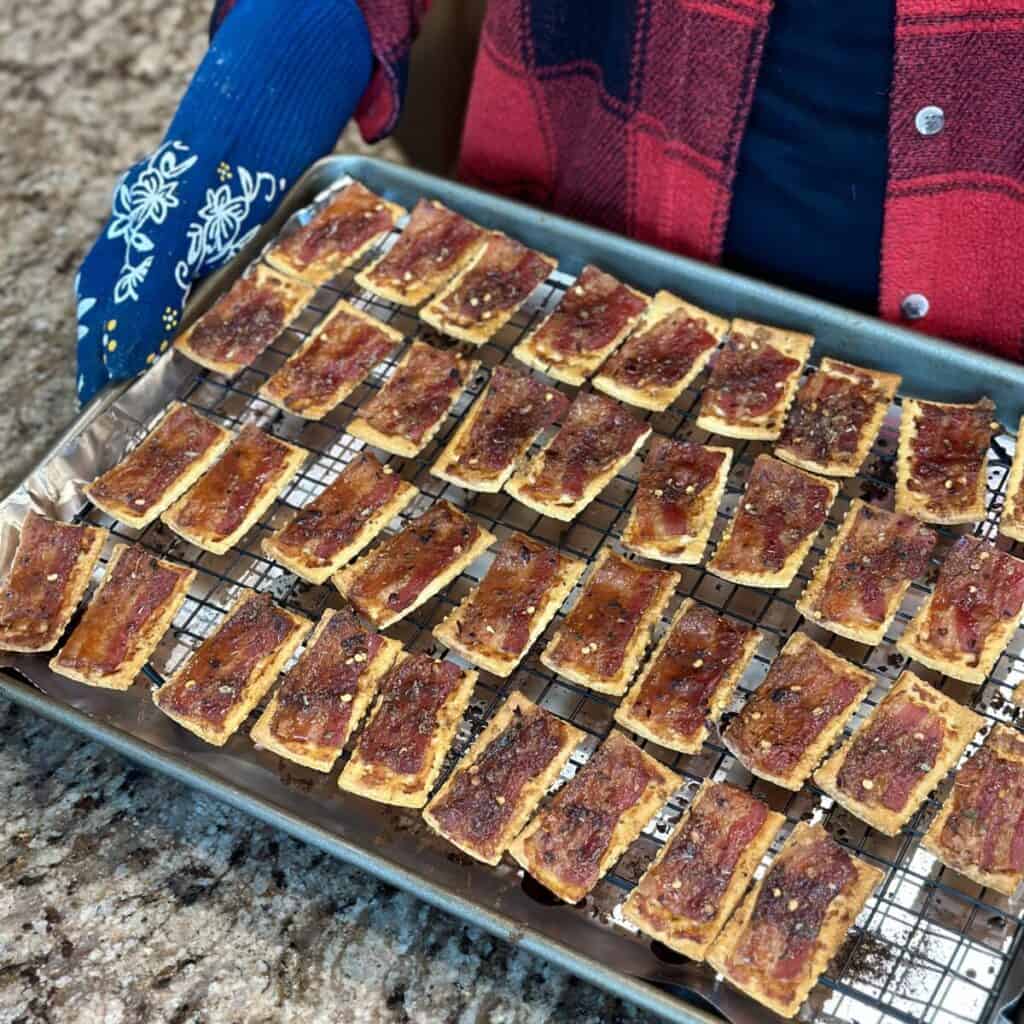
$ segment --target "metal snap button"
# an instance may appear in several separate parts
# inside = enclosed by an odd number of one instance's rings
[[[941,132],[944,127],[944,111],[939,106],[929,105],[919,109],[915,116],[915,127],[922,136],[932,136]]]
[[[909,320],[916,320],[924,317],[929,312],[929,301],[923,294],[913,293],[908,295],[902,300],[900,307],[903,317]]]

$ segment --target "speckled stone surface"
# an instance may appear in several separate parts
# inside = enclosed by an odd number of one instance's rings
[[[159,777],[138,771],[115,754],[0,701],[0,1022],[187,1024],[191,1022],[463,1022],[467,1024],[569,1021],[579,1024],[647,1019],[559,971],[220,805]],[[0,326],[0,494],[19,480],[75,414],[72,281],[76,267],[105,216],[114,176],[155,144],[202,48],[209,0],[52,0],[46,4],[0,3],[0,119],[6,134],[0,153]]]

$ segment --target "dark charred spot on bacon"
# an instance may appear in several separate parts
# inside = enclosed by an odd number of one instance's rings
[[[837,456],[850,456],[856,453],[863,433],[882,397],[872,378],[867,375],[850,376],[820,370],[810,376],[801,388],[783,429],[779,444],[806,459],[822,465],[836,460]]]
[[[517,708],[510,723],[487,746],[473,765],[458,772],[443,799],[433,807],[433,814],[450,835],[490,854],[519,807],[524,787],[547,769],[562,748],[565,727],[552,716],[539,710],[525,714]]]
[[[347,597],[359,608],[385,595],[385,602],[392,611],[399,611],[411,605],[427,585],[466,552],[479,536],[479,526],[446,502],[441,502],[407,525],[402,531],[387,538],[367,558],[360,573],[353,582]]]
[[[407,290],[412,284],[453,266],[482,235],[483,230],[453,211],[438,207],[429,201],[421,199],[413,210],[409,222],[392,248],[371,275],[375,279],[384,280],[402,290]]]
[[[805,843],[780,855],[766,875],[745,932],[730,958],[730,968],[740,977],[754,971],[786,987],[797,984],[805,972],[829,908],[833,901],[856,880],[857,872],[851,855],[827,838]]]
[[[942,717],[929,708],[903,695],[897,695],[882,703],[872,720],[853,737],[837,777],[838,787],[854,799],[866,805],[882,807],[895,813],[902,812],[916,786],[934,767],[943,746],[945,727]]]
[[[944,652],[971,656],[977,665],[986,640],[1001,622],[1017,617],[1024,602],[1024,563],[976,537],[960,537],[949,552],[941,568],[932,598],[927,627],[927,642]]]
[[[298,512],[275,541],[285,551],[298,553],[313,564],[326,566],[342,550],[350,544],[368,521],[395,496],[402,481],[396,473],[388,473],[374,456],[366,452],[354,459],[331,485],[308,506]]]
[[[362,733],[357,750],[362,760],[372,765],[379,765],[397,774],[415,776],[424,769],[426,756],[439,723],[439,715],[462,679],[462,671],[452,662],[438,662],[423,654],[413,654],[389,672],[380,684],[378,709],[373,719]]]
[[[359,691],[360,679],[380,651],[382,639],[364,628],[351,610],[343,610],[333,616],[315,643],[285,677],[277,693],[278,706],[270,725],[271,734],[284,743],[299,743],[340,750],[348,732],[354,701]]]
[[[571,355],[599,351],[608,346],[645,307],[645,300],[615,278],[589,264],[584,268],[576,282],[566,290],[557,308],[538,332],[538,344],[565,355]]]
[[[726,456],[721,452],[710,451],[701,445],[656,437],[642,471],[635,501],[636,534],[641,539],[668,540],[691,536],[708,500],[707,490],[716,479]]]
[[[423,343],[414,343],[405,364],[398,367],[389,382],[359,410],[359,415],[382,433],[404,437],[412,441],[419,441],[445,414],[463,385],[468,366],[454,351],[443,351]]]
[[[238,703],[253,675],[263,662],[280,648],[295,628],[293,619],[274,605],[267,594],[257,594],[231,615],[218,632],[206,640],[188,661],[174,681],[160,692],[160,706],[188,718],[197,719],[214,728],[222,726],[230,710]]]
[[[575,500],[581,497],[588,484],[631,451],[638,440],[648,429],[646,424],[631,415],[617,403],[603,396],[588,392],[580,392],[571,406],[563,426],[541,456],[543,463],[540,473],[524,490],[541,500],[557,502],[567,497]]]
[[[475,647],[514,656],[522,653],[529,638],[532,623],[542,607],[547,592],[556,582],[561,560],[558,552],[523,535],[514,535],[502,543],[485,577],[466,606],[461,622],[460,638]]]
[[[213,358],[248,364],[264,351],[283,329],[287,310],[285,299],[272,283],[257,284],[254,280],[242,278],[230,292],[201,319],[192,332],[188,341],[189,346],[200,354]]]
[[[637,389],[647,386],[661,387],[673,387],[691,371],[697,359],[716,345],[716,338],[708,331],[706,318],[692,318],[685,310],[678,310],[659,321],[649,329],[635,334],[612,357],[603,372],[624,385]]]
[[[929,508],[941,510],[973,505],[975,499],[979,474],[984,472],[986,456],[992,433],[992,417],[996,406],[990,400],[985,399],[973,406],[948,407],[922,402],[915,424],[916,432],[911,451],[908,489],[926,495]]]
[[[601,861],[607,850],[616,827],[624,814],[641,801],[654,778],[639,749],[614,732],[595,753],[577,776],[562,789],[540,819],[540,826],[526,841],[527,850],[535,855],[548,871],[570,885],[590,889],[598,880]]]
[[[721,545],[715,559],[726,570],[763,573],[766,569],[778,571],[807,538],[818,530],[824,522],[832,498],[829,488],[808,475],[769,457],[759,456],[751,472],[743,498],[737,509],[728,543]]]
[[[705,394],[706,408],[720,411],[726,419],[734,421],[760,417],[772,411],[780,402],[787,382],[800,368],[800,361],[785,355],[767,341],[733,332],[715,359]]]
[[[30,512],[24,520],[14,561],[0,597],[0,647],[4,641],[21,644],[48,639],[55,629],[71,577],[79,559],[89,547],[87,527],[57,523]]]
[[[708,715],[710,701],[742,653],[751,630],[696,604],[678,619],[664,647],[647,674],[633,706],[633,713],[656,733],[679,740],[691,740],[700,734]]]
[[[174,593],[182,578],[183,570],[163,565],[142,549],[132,546],[120,556],[112,573],[106,580],[61,652],[60,660],[63,665],[83,671],[93,670],[105,674],[113,673],[128,659],[139,636]]]
[[[561,418],[568,406],[568,399],[559,391],[525,374],[500,366],[494,370],[481,410],[465,443],[458,452],[457,465],[465,471],[480,473],[497,473],[508,467],[539,431]]]
[[[836,717],[844,713],[854,701],[858,700],[864,688],[864,681],[858,676],[831,662],[813,645],[807,644],[795,652],[783,652],[773,663],[764,680],[729,726],[728,737],[735,749],[741,753],[747,763],[773,775],[785,776],[794,770],[811,745]]]
[[[226,537],[238,528],[267,484],[280,473],[289,456],[289,448],[252,424],[248,425],[241,431],[218,461],[193,488],[176,514],[178,524],[185,528],[200,527],[220,537]]]
[[[171,411],[143,443],[118,464],[94,482],[91,488],[92,495],[100,501],[125,503],[137,514],[147,511],[187,469],[204,456],[221,435],[215,425],[187,406],[180,406]]]
[[[951,810],[938,837],[938,845],[956,865],[971,867],[988,872],[1024,873],[1024,764],[1020,759],[1024,754],[1024,741],[1019,737],[997,729],[974,755],[956,774],[950,798]]]
[[[886,617],[891,602],[906,582],[924,575],[937,539],[935,533],[909,515],[894,513],[865,506],[859,509],[853,528],[844,541],[825,582],[818,607],[827,619],[834,622],[881,624]]]
[[[268,383],[268,388],[295,411],[303,411],[330,400],[342,386],[360,381],[393,348],[394,342],[384,332],[356,317],[335,314],[328,326],[316,336],[306,350],[284,364]]]

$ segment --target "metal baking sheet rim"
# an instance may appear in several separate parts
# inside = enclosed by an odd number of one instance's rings
[[[369,158],[338,156],[321,159],[292,188],[273,217],[227,266],[209,277],[191,296],[182,325],[194,321],[277,233],[290,215],[348,174],[383,193],[408,205],[420,194],[432,195],[488,226],[515,222],[517,238],[560,256],[560,269],[575,271],[592,261],[652,292],[666,286],[725,316],[743,316],[816,332],[818,353],[869,362],[902,373],[912,393],[940,400],[973,400],[982,391],[994,397],[1004,423],[1015,425],[1024,407],[1024,368],[996,357],[980,354],[599,230],[406,168]],[[638,978],[614,969],[508,915],[491,910],[361,845],[316,825],[281,805],[47,695],[10,670],[11,659],[0,657],[0,692],[16,703],[102,743],[146,767],[153,768],[233,806],[472,923],[666,1019],[707,1024],[720,1018],[693,1004],[703,996],[685,988],[687,968],[673,965],[669,977]],[[87,406],[24,482],[0,506],[0,567],[9,566],[16,540],[16,526],[30,507],[69,518],[81,506],[79,484],[93,476],[100,450],[117,452],[181,387],[199,373],[199,368],[168,351],[142,378],[109,387]],[[1024,958],[1018,958],[1008,973],[1003,992],[1015,994],[1024,982]],[[721,983],[713,994],[714,1003],[727,1004],[732,990]],[[887,346],[884,358],[879,358],[878,344]]]

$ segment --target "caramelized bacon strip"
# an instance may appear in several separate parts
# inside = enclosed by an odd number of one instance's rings
[[[422,653],[403,656],[380,682],[376,702],[351,758],[338,779],[342,789],[382,802],[403,806],[420,807],[425,804],[470,697],[477,676],[475,672],[462,670],[452,662],[437,661]]]
[[[314,285],[324,284],[354,262],[366,251],[391,230],[398,219],[406,213],[403,208],[382,198],[358,182],[352,182],[341,190],[304,225],[281,240],[266,255],[267,262],[285,272],[293,274]]]
[[[462,356],[454,350],[441,350],[420,341],[415,341],[380,391],[365,403],[347,428],[348,433],[386,451],[409,457],[418,454],[436,434],[449,411],[454,405],[479,364]]]
[[[641,474],[629,518],[622,536],[623,545],[640,555],[680,564],[697,564],[701,561],[713,525],[717,507],[725,488],[732,452],[729,448],[712,447],[655,436],[651,443]]]
[[[514,837],[521,830],[547,790],[558,777],[576,745],[584,734],[515,692],[493,718],[424,811],[424,818],[436,832],[470,855],[489,864],[497,864]]]
[[[1005,501],[999,523],[999,530],[1001,534],[1014,540],[1024,542],[1024,440],[1024,415],[1018,424],[1017,441],[1010,473],[1007,481]]]
[[[107,536],[107,531],[96,527],[60,523],[30,511],[23,521],[12,565],[0,594],[0,650],[27,652],[47,651],[55,646],[88,587],[92,572]]]
[[[794,396],[800,375],[813,343],[812,336],[737,320],[732,323],[724,346],[713,359],[710,377],[703,393],[697,424],[702,429],[732,437],[773,440],[781,433],[786,412]]]
[[[679,581],[678,573],[646,567],[623,557],[606,547],[601,552],[579,598],[541,655],[541,661],[547,667],[568,679],[601,692],[623,693],[649,641],[650,630],[659,619]]]
[[[456,610],[434,629],[434,635],[442,642],[475,664],[497,675],[506,676],[519,662],[553,617],[583,571],[583,564],[521,533],[512,533],[499,547],[485,577]]]
[[[335,582],[342,594],[377,626],[382,628],[402,618],[452,580],[495,540],[492,534],[478,526],[476,522],[446,501],[434,505],[420,517],[411,521],[398,533],[385,538],[377,547],[335,576]]]
[[[765,455],[759,454],[749,475],[746,488],[725,534],[708,566],[713,573],[733,582],[780,589],[789,586],[810,548],[838,491],[838,485],[833,481],[818,478]]]
[[[354,732],[376,691],[378,681],[391,666],[401,648],[397,642],[380,636],[366,629],[351,609],[339,611],[328,609],[315,630],[302,657],[284,677],[280,686],[251,732],[254,741],[284,757],[320,771],[329,771]]]
[[[898,641],[899,651],[924,665],[968,682],[982,684],[1024,617],[1024,561],[1003,552],[978,537],[963,536],[953,545],[942,565],[933,591]]]
[[[441,293],[421,310],[421,319],[431,326],[455,338],[477,344],[485,342],[504,325],[557,265],[556,260],[530,249],[518,241],[500,233],[492,232],[476,256]]]
[[[260,265],[254,271],[237,280],[228,292],[217,300],[214,306],[176,340],[175,347],[193,361],[212,370],[233,376],[254,362],[265,350],[301,313],[313,295],[313,289]]]
[[[420,199],[412,211],[409,221],[394,245],[388,252],[356,276],[356,283],[382,297],[407,305],[417,305],[432,295],[465,266],[485,242],[487,235],[482,228],[434,200]]]
[[[740,899],[757,866],[767,851],[786,817],[769,810],[767,806],[748,793],[726,783],[705,781],[690,807],[678,823],[660,853],[622,906],[622,915],[646,933],[694,960],[701,960]]]
[[[852,476],[856,474],[874,442],[901,379],[898,375],[870,370],[826,357],[818,370],[807,378],[799,390],[775,450],[777,456],[803,468],[831,476]]]
[[[230,432],[214,424],[188,406],[175,402],[143,441],[114,466],[84,488],[86,494],[97,507],[110,515],[140,530],[148,525],[188,489],[217,458],[229,444],[232,436]]]
[[[326,489],[292,518],[280,531],[262,541],[263,550],[277,562],[311,582],[323,584],[384,529],[391,520],[411,502],[418,492],[415,487],[401,479],[390,467],[382,465],[372,453],[364,450],[355,457]]]
[[[664,635],[645,669],[615,713],[618,722],[635,733],[668,748],[686,753],[698,753],[708,735],[708,723],[717,723],[729,704],[739,679],[754,654],[761,636],[757,631],[711,611],[687,598],[682,603],[668,632]]]
[[[613,731],[578,773],[531,822],[510,846],[511,855],[537,880],[566,902],[576,903],[590,892],[681,782],[677,776],[618,732]]]
[[[341,300],[306,341],[270,378],[260,389],[261,396],[292,413],[310,419],[320,419],[346,398],[367,375],[402,339],[401,333]]]
[[[725,731],[722,741],[751,773],[791,790],[799,790],[874,684],[871,674],[853,665],[817,644],[804,634],[798,632],[792,636],[771,666],[766,676]]]
[[[472,490],[495,492],[500,489],[538,434],[564,415],[569,406],[567,396],[540,381],[502,365],[493,370],[487,387],[431,470],[434,475]]]
[[[174,532],[203,548],[219,554],[229,550],[255,523],[300,467],[306,456],[306,451],[272,436],[250,423],[241,430],[220,458],[199,482],[163,514],[163,520]]]
[[[952,869],[982,885],[991,887],[1008,896],[1013,896],[1024,877],[1024,738],[1012,727],[997,723],[981,747],[956,773],[952,790],[921,844]]]
[[[814,572],[814,576],[797,602],[797,608],[803,615],[835,633],[865,643],[880,643],[912,581],[924,575],[937,539],[935,533],[912,517],[875,507],[855,498],[831,547]]]
[[[639,321],[648,302],[648,298],[591,264],[583,268],[575,283],[566,290],[555,309],[515,348],[514,354],[519,360],[564,382],[578,385],[594,372]]]
[[[847,935],[850,928],[883,874],[880,870],[857,859],[833,841],[821,826],[798,823],[764,878],[755,887],[708,951],[707,961],[738,988],[767,1007],[789,1018],[795,1015]]]
[[[852,813],[886,834],[894,835],[908,822],[930,792],[955,764],[983,722],[981,717],[929,686],[909,672],[905,672],[847,744],[838,750],[814,776],[818,785]]]
[[[149,660],[185,599],[197,572],[156,558],[140,547],[123,545],[118,547],[111,558],[103,581],[62,650],[50,663],[53,670],[70,678],[104,688],[126,690],[132,685],[143,665]]]
[[[727,322],[681,300],[667,292],[657,293],[640,326],[610,358],[594,381],[595,387],[612,396],[653,411],[666,410],[683,392],[706,366],[719,340],[727,329]]]
[[[986,460],[992,433],[1000,428],[993,418],[995,406],[991,400],[984,398],[972,405],[958,405],[926,402],[908,399],[904,402],[901,422],[895,509],[914,515],[926,522],[949,524],[976,522],[985,517]]]
[[[513,475],[506,488],[511,495],[527,506],[554,518],[569,521],[585,508],[642,445],[651,432],[647,424],[635,418],[616,402],[595,393],[580,392],[572,404],[560,430],[545,448],[522,470]]]
[[[276,606],[268,595],[249,591],[242,593],[216,631],[208,637],[167,682],[153,692],[154,703],[168,716],[210,744],[222,746],[237,729],[269,689],[277,675],[312,625],[302,617]]]

